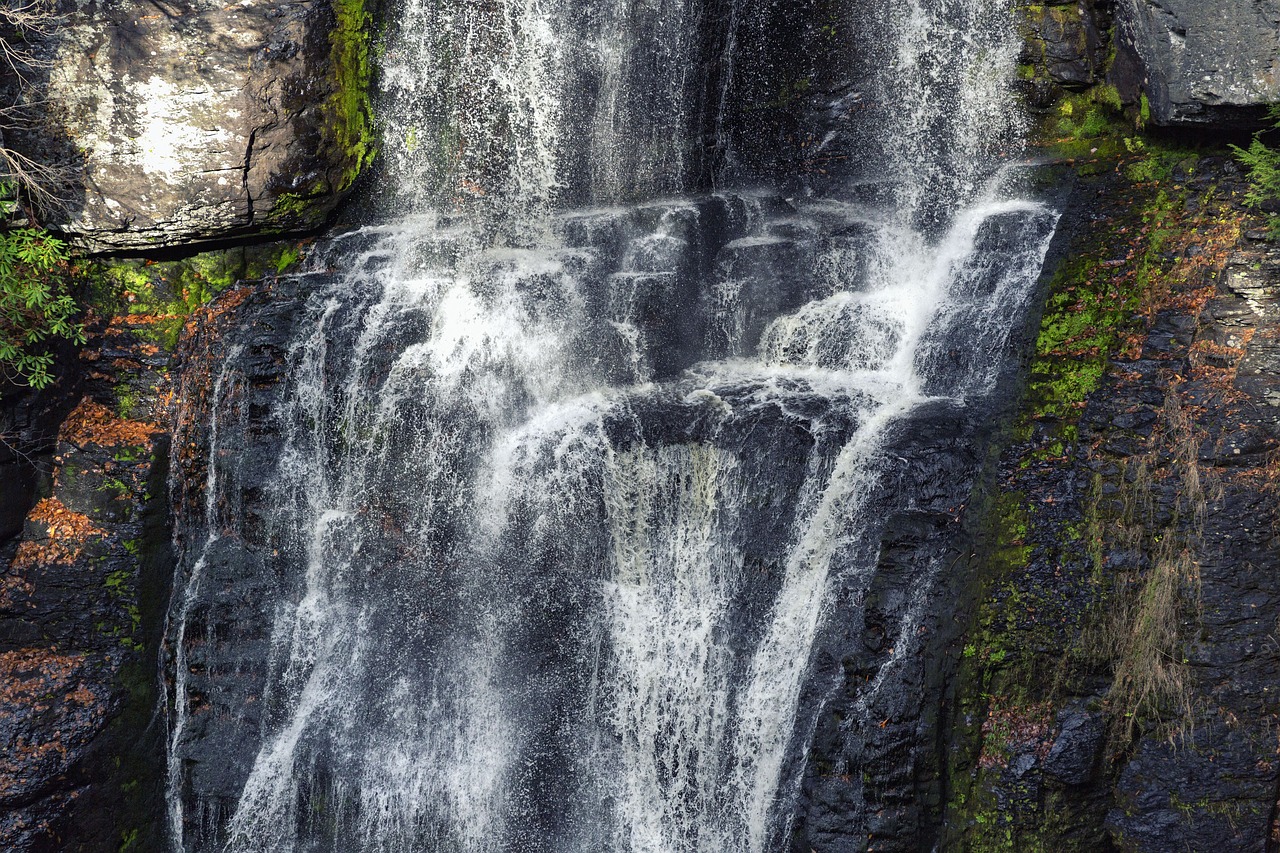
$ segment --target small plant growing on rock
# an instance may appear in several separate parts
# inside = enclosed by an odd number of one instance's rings
[[[53,356],[39,345],[52,338],[60,338],[80,345],[86,341],[84,326],[74,320],[78,307],[66,289],[63,273],[67,262],[66,246],[61,241],[35,229],[23,228],[0,233],[0,370],[11,381],[39,389],[51,384]]]
[[[1263,142],[1262,137],[1266,131],[1260,131],[1247,149],[1232,145],[1237,158],[1249,169],[1250,188],[1245,197],[1245,204],[1253,209],[1280,203],[1280,149],[1274,148]],[[1273,237],[1280,237],[1280,216],[1273,212],[1270,219],[1270,229]],[[1272,106],[1269,115],[1275,122],[1270,130],[1280,130],[1280,104]]]

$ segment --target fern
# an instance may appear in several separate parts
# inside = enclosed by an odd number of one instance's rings
[[[1248,169],[1250,185],[1245,197],[1245,205],[1252,208],[1258,208],[1268,201],[1280,200],[1280,149],[1271,147],[1264,143],[1261,137],[1265,131],[1259,131],[1247,149],[1235,145],[1231,146],[1238,160]],[[1272,129],[1280,130],[1280,103],[1271,107],[1269,115],[1275,122]],[[1273,236],[1280,236],[1280,216],[1271,216],[1270,225]]]

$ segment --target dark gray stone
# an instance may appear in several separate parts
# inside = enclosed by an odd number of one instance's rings
[[[1149,102],[1151,120],[1157,125],[1249,125],[1261,117],[1260,107],[1280,101],[1280,0],[1218,0],[1209,4],[1200,0],[1122,0],[1115,6],[1121,56],[1118,67],[1122,72],[1116,82],[1135,100],[1144,92]]]
[[[1094,5],[1083,2],[1062,4],[1029,5],[1022,9],[1026,28],[1023,62],[1035,69],[1035,80],[1047,80],[1061,87],[1081,89],[1098,82],[1106,62],[1108,45]]]
[[[1059,714],[1060,730],[1044,762],[1043,768],[1046,773],[1067,785],[1080,785],[1089,781],[1098,762],[1105,735],[1105,724],[1100,714],[1068,710]]]

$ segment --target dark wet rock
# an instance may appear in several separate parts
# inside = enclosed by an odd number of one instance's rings
[[[1235,728],[1224,718],[1207,722],[1180,745],[1147,740],[1125,767],[1118,784],[1117,807],[1107,815],[1107,824],[1122,850],[1159,851],[1177,849],[1237,851],[1265,850],[1277,791],[1277,773],[1264,755],[1274,755],[1274,747],[1260,730],[1251,727]]]
[[[1058,717],[1059,731],[1043,763],[1044,771],[1062,783],[1069,785],[1083,785],[1091,779],[1101,759],[1105,732],[1105,722],[1101,715],[1080,710],[1064,710]]]
[[[268,483],[274,472],[282,438],[269,423],[271,408],[283,379],[288,347],[309,291],[308,277],[252,282],[224,294],[194,318],[175,357],[178,397],[185,402],[175,419],[172,488],[173,537],[180,570],[175,578],[174,608],[181,608],[191,582],[191,554],[203,553],[201,589],[213,591],[196,599],[185,615],[185,629],[166,649],[166,667],[173,672],[179,652],[184,655],[187,703],[185,724],[173,756],[182,763],[184,786],[196,795],[184,803],[185,837],[202,842],[218,836],[238,799],[258,749],[262,715],[270,710],[261,702],[269,658],[270,616],[258,603],[276,596],[279,579],[264,546]],[[222,487],[236,497],[236,525],[228,525],[211,545],[206,540],[208,461],[205,454],[214,427],[224,447],[237,447],[237,460]],[[235,369],[237,382],[222,383],[223,369]],[[217,401],[217,421],[208,416]],[[182,614],[176,609],[169,616],[175,623]]]
[[[154,725],[156,664],[162,617],[171,573],[164,494],[166,441],[156,425],[164,359],[157,359],[156,347],[137,337],[127,320],[98,327],[83,355],[80,380],[63,392],[81,395],[77,405],[61,422],[49,454],[38,457],[44,468],[20,537],[6,548],[0,591],[0,740],[5,745],[0,767],[0,847],[14,851],[114,851],[127,843],[143,850],[159,843],[162,731]],[[39,441],[39,429],[57,421],[33,423],[28,437]],[[130,419],[114,410],[127,398]]]
[[[1031,81],[1047,82],[1063,88],[1082,89],[1100,81],[1106,67],[1108,47],[1107,27],[1110,21],[1097,3],[1066,1],[1022,6],[1025,48],[1021,60],[1030,73]]]
[[[987,564],[1006,567],[965,647],[979,665],[960,671],[963,688],[958,695],[957,725],[973,751],[956,765],[965,806],[944,831],[958,849],[977,849],[1005,838],[1029,849],[1112,849],[1149,853],[1177,850],[1262,851],[1273,841],[1280,776],[1272,724],[1280,710],[1274,675],[1280,668],[1280,647],[1271,640],[1280,614],[1280,565],[1276,548],[1280,509],[1276,494],[1277,412],[1269,400],[1280,374],[1273,352],[1280,323],[1272,251],[1265,243],[1229,244],[1208,212],[1238,191],[1233,172],[1219,162],[1200,165],[1226,187],[1196,184],[1201,204],[1187,210],[1177,239],[1205,250],[1166,258],[1162,281],[1171,287],[1140,330],[1140,351],[1113,356],[1061,451],[1061,422],[1040,418],[1026,442],[1005,449],[1000,473],[1004,499],[993,519]],[[1178,679],[1154,705],[1135,700],[1114,677],[1136,652],[1108,644],[1108,632],[1132,630],[1135,596],[1157,592],[1156,577],[1174,597],[1158,618],[1178,636],[1162,665]],[[1069,210],[1062,228],[1078,229]],[[1125,189],[1114,188],[1123,208]]]
[[[927,850],[937,836],[942,794],[941,758],[934,750],[942,717],[937,701],[947,666],[940,666],[957,625],[946,602],[954,599],[957,577],[949,572],[961,556],[953,551],[960,529],[959,521],[979,465],[972,451],[981,444],[982,417],[941,403],[923,414],[894,437],[885,454],[894,461],[893,486],[867,515],[883,515],[874,580],[864,595],[840,594],[830,629],[816,645],[811,693],[832,679],[839,686],[830,694],[807,697],[822,703],[804,779],[794,834],[794,850]],[[938,582],[921,587],[919,573],[933,573]]]

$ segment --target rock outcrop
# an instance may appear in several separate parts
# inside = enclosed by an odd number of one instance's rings
[[[1181,849],[1235,851],[1273,850],[1280,769],[1274,732],[1280,706],[1274,683],[1280,652],[1274,638],[1280,613],[1277,491],[1280,439],[1277,287],[1280,259],[1259,223],[1240,204],[1246,187],[1235,164],[1221,156],[1195,157],[1176,150],[1160,156],[1179,161],[1166,181],[1130,181],[1149,172],[1124,165],[1083,182],[1063,222],[1062,244],[1021,415],[999,465],[968,566],[986,588],[964,645],[956,690],[948,703],[957,734],[950,760],[951,808],[945,850],[1122,850],[1143,853]]]
[[[229,4],[199,0],[153,3],[130,0],[79,0],[40,49],[50,61],[28,96],[42,117],[8,134],[10,144],[47,163],[59,163],[69,176],[62,209],[50,214],[48,225],[93,250],[143,250],[244,236],[304,230],[321,225],[373,153],[368,103],[368,33],[362,0],[308,0],[285,3],[250,0]]]
[[[1022,58],[1024,79],[1042,81],[1069,88],[1084,88],[1098,82],[1105,72],[1108,57],[1110,17],[1105,10],[1092,3],[1060,0],[1054,3],[1026,5],[1020,8],[1025,46]]]
[[[1121,0],[1116,5],[1121,61],[1116,67],[1124,72],[1116,80],[1125,94],[1135,97],[1146,95],[1151,119],[1158,125],[1230,125],[1256,122],[1260,107],[1280,101],[1280,0],[1218,0],[1208,3],[1197,0]]]

